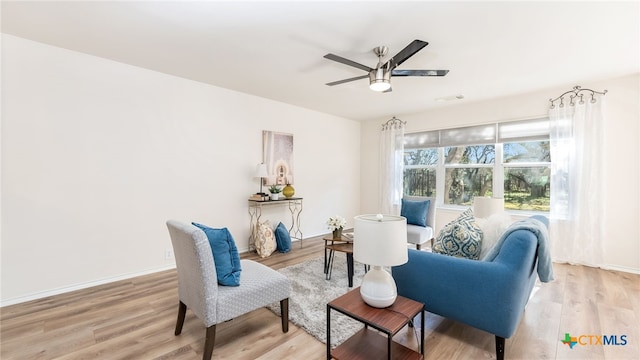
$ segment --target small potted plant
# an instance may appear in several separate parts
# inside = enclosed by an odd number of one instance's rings
[[[333,239],[337,239],[337,240],[341,239],[344,226],[346,226],[346,221],[343,217],[336,215],[337,216],[330,217],[327,222],[327,224],[328,228],[333,231],[332,232]]]
[[[279,196],[279,194],[282,190],[281,188],[276,185],[272,185],[271,187],[270,185],[269,191],[271,194],[271,200],[278,200]]]

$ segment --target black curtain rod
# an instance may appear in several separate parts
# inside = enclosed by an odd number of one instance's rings
[[[382,129],[384,130],[392,126],[399,125],[406,125],[406,121],[402,121],[394,116],[393,117],[383,124],[382,125]]]
[[[609,91],[605,89],[603,92],[596,91],[589,89],[584,89],[579,86],[574,86],[572,90],[566,92],[559,96],[554,99],[548,99],[551,103],[552,110],[555,106],[554,102],[560,99],[560,107],[564,107],[564,96],[570,93],[570,106],[573,106],[574,104],[573,100],[578,97],[580,98],[580,104],[584,104],[583,96],[585,95],[581,92],[590,92],[591,98],[591,102],[594,103],[596,102],[595,98],[595,94],[605,95]]]

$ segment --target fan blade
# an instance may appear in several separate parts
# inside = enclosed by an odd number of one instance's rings
[[[339,56],[334,54],[329,53],[323,57],[337,62],[347,65],[361,69],[368,72],[372,71],[373,69],[367,66],[358,63],[353,61]]]
[[[326,83],[326,85],[331,86],[338,85],[344,83],[361,79],[367,78],[370,76],[368,75],[363,75],[361,76],[355,77],[341,80],[328,83]]]
[[[391,71],[391,76],[444,76],[450,71],[448,70],[400,70],[396,69]]]
[[[391,63],[391,69],[394,69],[423,48],[428,45],[428,42],[422,41],[416,39],[408,45],[402,50],[389,60]]]

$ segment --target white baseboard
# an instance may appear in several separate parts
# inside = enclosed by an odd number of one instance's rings
[[[607,270],[610,270],[623,272],[635,274],[640,275],[640,269],[626,267],[614,265],[605,265],[603,268]]]
[[[5,299],[0,300],[0,308],[3,307],[39,299],[51,296],[58,295],[73,291],[84,289],[117,281],[129,279],[134,277],[146,275],[171,269],[176,267],[175,263],[161,267],[147,270],[141,272],[131,273],[123,275],[82,283],[72,285],[34,293],[28,295]],[[248,249],[239,249],[239,253],[248,252]],[[300,241],[299,239],[292,239],[292,243]]]
[[[163,271],[173,269],[176,267],[175,263],[161,267],[147,270],[140,272],[126,274],[83,283],[76,284],[72,285],[30,294],[0,301],[0,307],[3,307],[52,296],[74,291],[114,282]]]

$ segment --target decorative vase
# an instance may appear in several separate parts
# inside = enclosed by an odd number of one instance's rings
[[[285,197],[288,198],[292,197],[294,195],[295,191],[295,189],[290,185],[292,184],[286,184],[286,186],[284,187],[282,192]]]
[[[333,239],[337,239],[337,240],[341,239],[342,235],[343,228],[334,229],[332,233]]]

